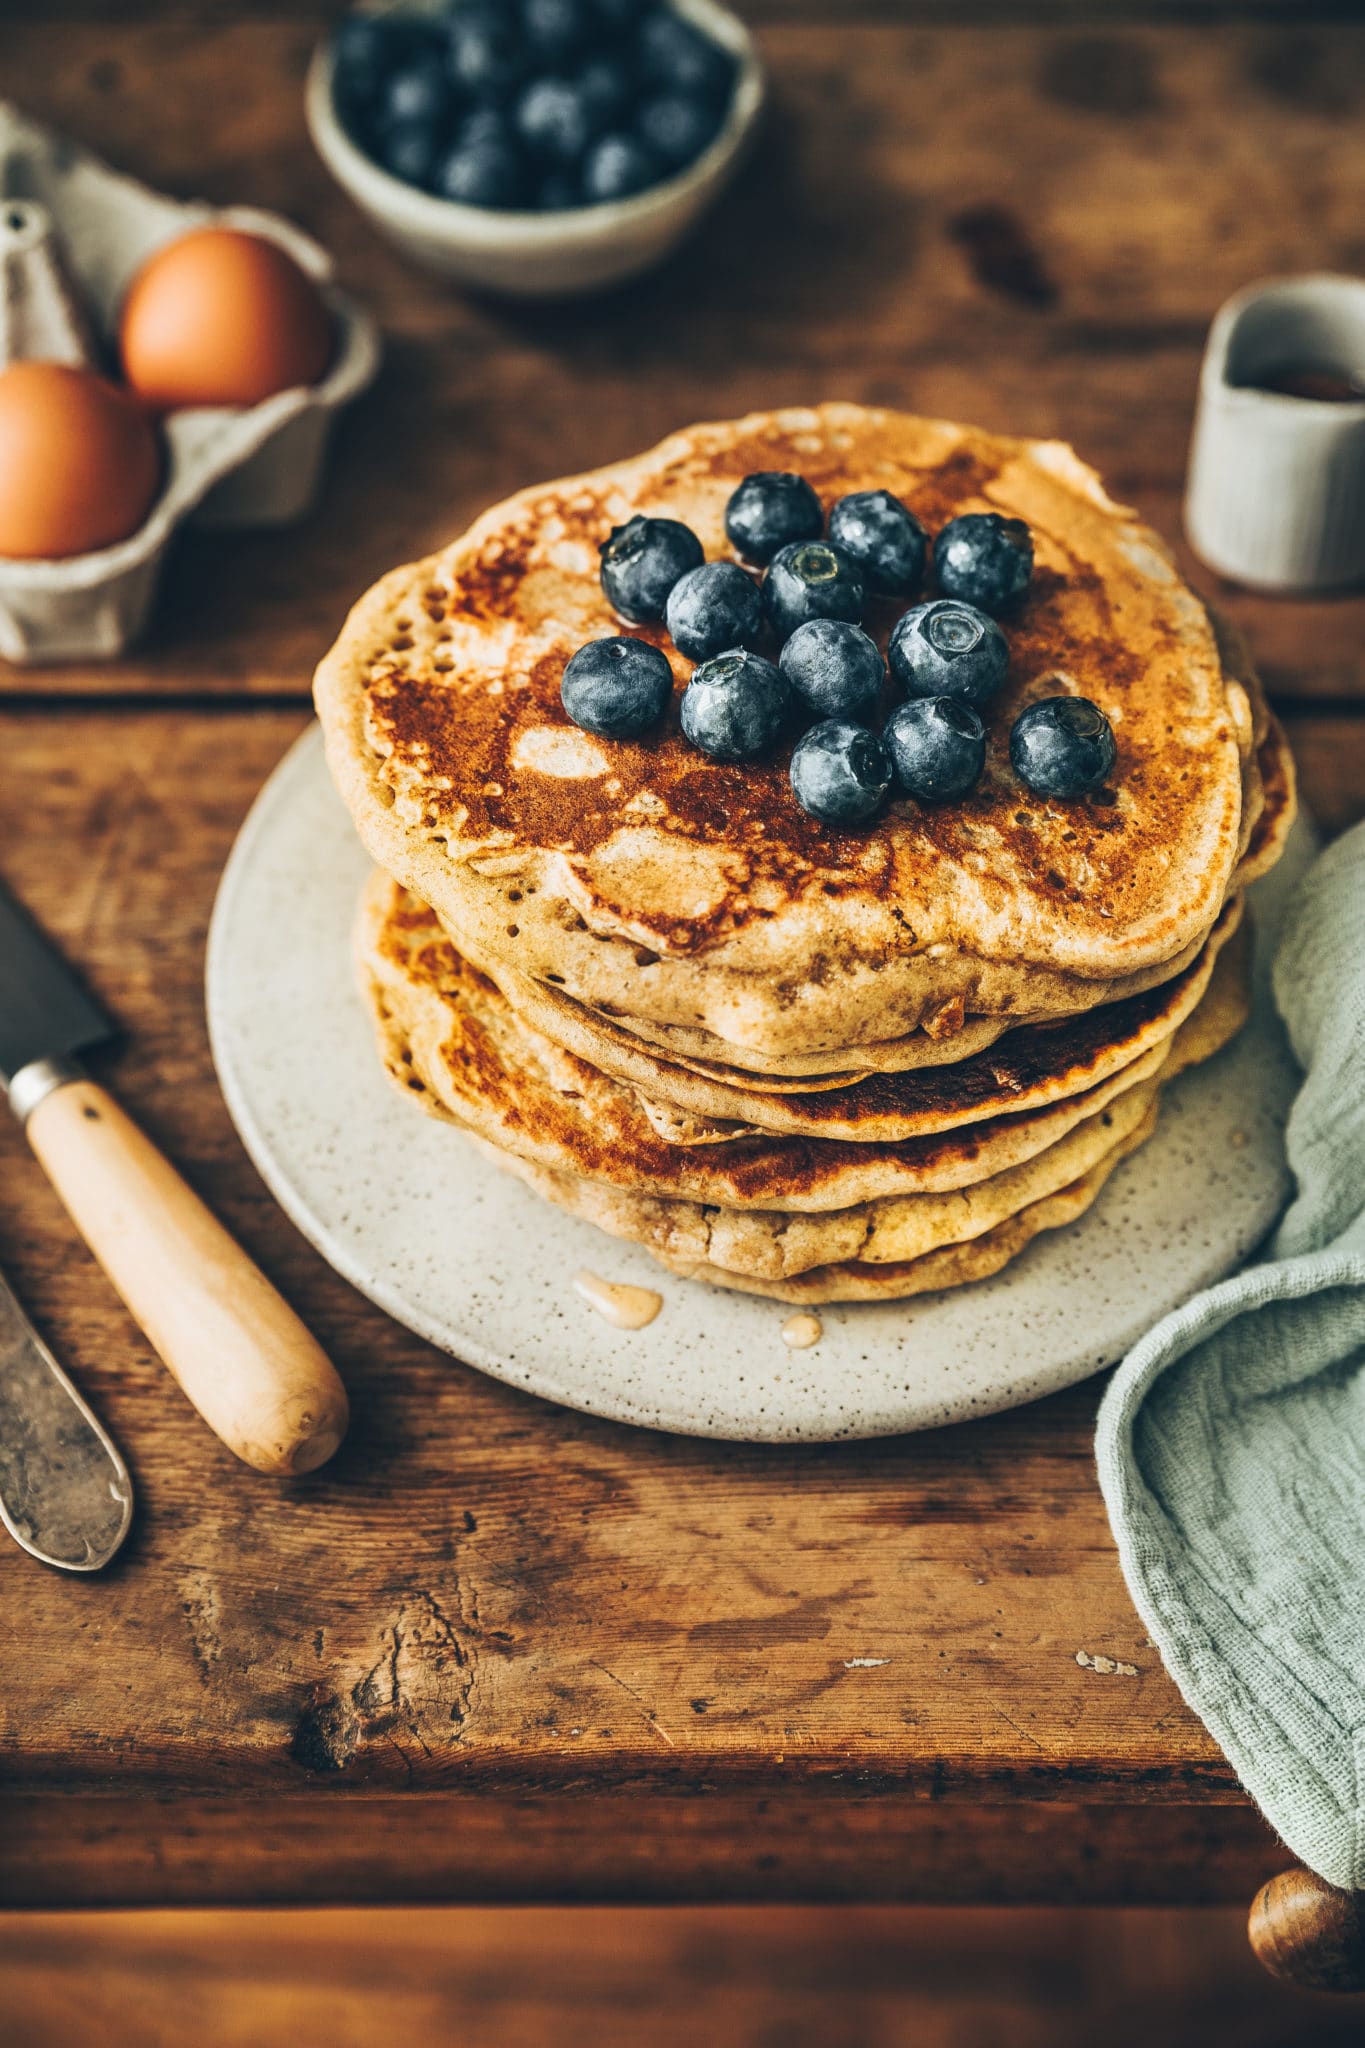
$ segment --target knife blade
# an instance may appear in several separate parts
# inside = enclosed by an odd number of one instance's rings
[[[7,1089],[26,1066],[44,1059],[63,1059],[112,1037],[116,1028],[13,898],[0,886],[0,1081]]]
[[[0,886],[0,1071],[11,1108],[78,1230],[151,1343],[200,1414],[235,1454],[261,1471],[289,1476],[314,1470],[333,1454],[345,1433],[349,1413],[345,1391],[327,1355],[256,1266],[132,1120],[71,1056],[112,1036],[113,1026],[49,942]]]

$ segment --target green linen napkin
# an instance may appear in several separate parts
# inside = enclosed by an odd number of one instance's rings
[[[1100,1481],[1130,1593],[1181,1693],[1226,1753],[1246,1788],[1298,1859],[1338,1887],[1365,1890],[1365,824],[1336,842],[1315,862],[1290,903],[1273,975],[1275,998],[1305,1078],[1289,1119],[1286,1142],[1298,1192],[1262,1262],[1201,1294],[1157,1325],[1122,1362],[1101,1404],[1096,1440]]]

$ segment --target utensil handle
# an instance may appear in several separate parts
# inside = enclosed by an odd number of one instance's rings
[[[346,1393],[332,1364],[301,1321],[141,1130],[100,1086],[82,1077],[55,1089],[34,1106],[25,1124],[29,1142],[85,1240],[132,1314],[201,1416],[237,1457],[263,1472],[286,1475],[311,1471],[333,1455],[349,1420]]]

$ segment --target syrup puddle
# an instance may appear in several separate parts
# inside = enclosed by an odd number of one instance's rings
[[[642,1329],[655,1320],[663,1305],[663,1296],[653,1290],[624,1283],[610,1283],[588,1269],[581,1269],[575,1276],[572,1284],[577,1293],[606,1320],[618,1328],[631,1331]]]
[[[805,1312],[792,1315],[782,1325],[781,1334],[783,1341],[791,1348],[801,1349],[808,1348],[819,1342],[823,1334],[823,1327],[819,1317]]]

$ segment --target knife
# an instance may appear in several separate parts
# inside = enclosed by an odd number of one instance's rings
[[[34,1152],[80,1232],[142,1330],[205,1421],[237,1456],[260,1471],[287,1476],[316,1469],[334,1453],[346,1430],[349,1406],[340,1379],[316,1340],[219,1222],[108,1093],[88,1077],[73,1056],[108,1039],[115,1029],[44,937],[0,886],[0,1082]]]
[[[0,1519],[18,1543],[38,1560],[68,1570],[86,1572],[101,1569],[120,1547],[132,1522],[133,1498],[129,1474],[119,1451],[27,1319],[6,1281],[0,1274]]]

